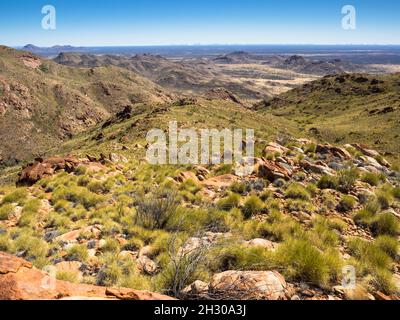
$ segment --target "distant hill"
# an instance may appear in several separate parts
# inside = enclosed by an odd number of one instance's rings
[[[149,103],[156,104],[171,100],[171,96],[163,91],[159,86],[132,71],[112,66],[86,69],[72,68],[60,65],[48,60],[42,59],[28,52],[20,51],[5,47],[0,47],[0,162],[4,164],[17,162],[38,154],[45,149],[72,135],[82,131],[97,123],[106,119],[126,106],[141,103]]]
[[[89,48],[81,47],[76,47],[68,45],[58,45],[50,47],[39,47],[32,44],[28,44],[21,49],[27,51],[28,51],[34,54],[44,56],[52,56],[57,55],[62,52],[87,52],[91,50]]]
[[[277,68],[291,70],[299,73],[317,75],[323,76],[328,75],[344,73],[368,72],[370,73],[372,72],[374,73],[382,71],[368,65],[356,64],[349,62],[343,61],[339,59],[335,59],[326,61],[322,60],[314,60],[308,59],[302,56],[297,55],[293,55],[285,58],[281,57],[273,59],[264,63]]]
[[[257,107],[265,112],[296,121],[304,131],[320,140],[336,143],[351,143],[358,141],[368,144],[386,154],[399,160],[400,140],[400,74],[382,75],[378,76],[362,74],[342,74],[338,75],[327,76],[321,79],[304,85],[258,104]]]

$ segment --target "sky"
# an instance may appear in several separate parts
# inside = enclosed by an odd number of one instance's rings
[[[22,46],[29,43],[39,46],[67,45],[82,46],[168,45],[219,44],[400,44],[400,1],[394,0],[243,0],[83,0],[0,0],[0,44],[11,46]],[[346,30],[342,28],[342,9],[343,5],[353,5],[356,10],[356,30]],[[46,5],[52,5],[56,10],[56,30],[46,30],[42,28],[42,8]]]

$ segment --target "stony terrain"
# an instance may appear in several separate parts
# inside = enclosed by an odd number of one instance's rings
[[[377,152],[360,145],[335,146],[314,143],[307,139],[290,139],[279,143],[256,140],[262,147],[262,157],[257,158],[252,175],[244,179],[235,175],[232,166],[158,167],[118,154],[101,157],[44,159],[20,173],[21,188],[2,188],[0,199],[0,249],[29,260],[38,268],[54,266],[58,280],[111,287],[115,286],[154,291],[185,299],[393,299],[398,295],[400,277],[398,273],[398,242],[400,209],[399,176]],[[357,288],[350,290],[341,286],[344,265],[353,265],[357,272]]]
[[[37,91],[30,91],[34,82],[40,88],[61,80],[67,93],[58,105],[66,108],[75,102],[68,89],[93,101],[104,114],[91,123],[47,145],[36,159],[21,166],[7,166],[0,173],[0,299],[166,299],[170,297],[182,299],[338,300],[387,300],[400,298],[399,240],[400,226],[400,175],[397,164],[398,152],[396,141],[391,138],[396,126],[397,99],[398,76],[339,75],[326,77],[272,99],[268,99],[249,108],[236,92],[222,88],[210,88],[205,95],[174,95],[134,72],[118,67],[74,68],[49,62],[50,72],[43,77],[43,60],[26,53],[3,48],[0,57],[1,72],[12,75],[0,79],[7,84],[16,79],[28,88],[29,95],[19,97],[28,107],[39,96]],[[235,174],[240,163],[215,165],[150,165],[146,156],[146,134],[151,127],[167,130],[170,120],[177,120],[180,128],[251,128],[255,130],[255,162],[250,176],[242,177]],[[334,135],[323,135],[328,126],[323,121],[335,121],[338,136],[348,113],[359,120],[345,139],[336,139]],[[111,96],[94,91],[87,72],[106,77],[120,89],[110,89]],[[3,139],[15,149],[1,149],[9,152],[31,150],[26,142],[41,142],[42,134],[19,141]],[[382,120],[379,140],[391,139],[394,146],[375,144],[366,133],[377,120]],[[147,92],[142,101],[126,103],[126,87],[141,91],[142,84]],[[15,93],[11,88],[1,99],[6,111],[0,121],[6,121],[16,104],[8,99]],[[344,272],[346,266],[355,268],[356,287],[348,287]],[[18,120],[44,130],[32,115]],[[236,53],[234,58],[248,64],[245,53]],[[395,110],[382,112],[387,102]],[[93,106],[89,102],[83,109],[91,112]],[[317,102],[325,104],[324,110],[315,106]],[[89,86],[87,92],[78,86]],[[37,102],[34,110],[42,110]],[[74,112],[65,112],[60,119]],[[50,281],[54,286],[41,285]]]

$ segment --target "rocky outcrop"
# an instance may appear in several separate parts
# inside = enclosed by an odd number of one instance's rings
[[[227,174],[220,176],[211,178],[204,181],[202,181],[202,185],[210,189],[216,189],[216,190],[220,189],[227,188],[233,184],[234,182],[238,180],[238,177],[231,174]]]
[[[212,89],[205,93],[205,97],[206,97],[211,100],[216,99],[222,100],[229,101],[239,104],[242,104],[238,97],[231,92],[224,88],[214,88],[216,89]]]
[[[57,280],[47,273],[34,268],[30,262],[5,253],[0,252],[0,300],[37,300],[84,299],[139,300],[173,300],[173,298],[156,293],[123,288],[108,288],[90,285],[75,284],[64,281]]]
[[[257,171],[257,173],[258,177],[267,179],[268,180],[272,182],[273,182],[277,179],[281,178],[284,179],[289,180],[293,173],[291,170],[285,167],[281,164],[276,162],[264,159],[263,160],[258,166]]]
[[[285,293],[287,285],[283,276],[275,271],[227,271],[213,276],[209,285],[209,294],[213,296],[220,297],[224,299],[266,300],[282,300],[286,299]]]
[[[45,176],[50,176],[57,172],[57,171],[64,170],[68,172],[71,172],[80,165],[80,161],[78,159],[71,157],[54,157],[45,160],[41,159],[36,159],[36,162],[25,167],[19,175],[18,184],[21,185],[30,185],[35,183]]]

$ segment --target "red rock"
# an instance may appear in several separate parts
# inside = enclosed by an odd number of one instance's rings
[[[290,150],[289,149],[278,144],[273,142],[270,142],[264,150],[263,152],[264,156],[267,156],[269,154],[273,154],[278,153],[282,155],[283,154]]]
[[[106,295],[110,296],[115,297],[120,300],[136,300],[134,301],[143,300],[176,300],[176,299],[163,295],[157,293],[153,293],[148,291],[143,291],[121,288],[107,288],[106,291]]]
[[[352,144],[353,147],[365,155],[371,157],[375,158],[375,157],[379,156],[379,152],[376,151],[368,148],[368,146],[360,144]]]
[[[31,185],[35,183],[45,176],[51,176],[56,172],[60,170],[64,170],[70,172],[80,165],[80,161],[74,158],[70,157],[54,157],[45,160],[39,159],[33,164],[26,166],[19,175],[18,184],[23,185]]]
[[[325,154],[329,154],[335,157],[339,158],[343,160],[348,160],[352,158],[351,154],[346,150],[342,148],[337,147],[327,144],[325,145],[317,145],[316,150],[317,153]]]
[[[216,189],[227,188],[232,185],[232,184],[238,180],[238,177],[231,174],[227,174],[221,176],[215,177],[202,181],[201,184],[208,188],[212,189]]]
[[[33,267],[31,263],[3,252],[0,252],[0,300],[55,300],[68,298],[73,299],[106,299],[114,298],[128,300],[171,300],[172,298],[160,294],[124,288],[112,289],[91,285],[75,284],[64,281],[57,280],[48,274]]]
[[[175,180],[182,183],[188,180],[191,180],[195,182],[195,183],[199,183],[199,181],[195,173],[189,171],[187,172],[181,172]]]
[[[293,174],[292,172],[281,165],[273,161],[269,160],[263,159],[263,162],[258,165],[257,173],[258,177],[267,179],[272,182],[279,178],[283,178],[289,180],[291,175]]]

